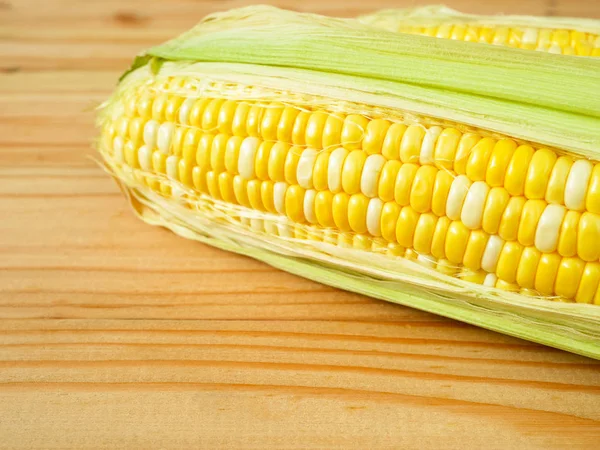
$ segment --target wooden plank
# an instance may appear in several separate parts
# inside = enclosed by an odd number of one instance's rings
[[[333,289],[281,272],[256,261],[179,238],[165,230],[145,225],[132,215],[115,184],[94,162],[94,110],[111,92],[119,76],[137,52],[187,29],[207,13],[252,3],[245,0],[215,1],[101,0],[1,0],[0,15],[0,279],[0,448],[345,448],[517,448],[521,449],[594,448],[600,436],[600,362],[508,337],[429,314]],[[600,3],[581,0],[512,0],[476,3],[458,0],[449,5],[466,12],[574,15],[600,18]],[[283,0],[274,5],[347,17],[379,8],[414,6],[428,1],[358,0],[320,2]]]

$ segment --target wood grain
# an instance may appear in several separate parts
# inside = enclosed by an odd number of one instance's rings
[[[247,1],[151,1],[2,0],[0,8],[0,356],[0,448],[441,448],[594,448],[600,437],[600,363],[414,310],[346,293],[286,274],[252,260],[181,239],[164,230],[150,227],[133,218],[114,183],[94,163],[94,108],[110,93],[119,75],[138,51],[178,34],[209,12],[245,5]],[[450,5],[467,12],[600,16],[599,2],[527,0],[475,3],[459,0]],[[340,0],[300,2],[289,0],[272,3],[288,8],[347,16],[365,13],[374,8],[409,6],[427,2]]]

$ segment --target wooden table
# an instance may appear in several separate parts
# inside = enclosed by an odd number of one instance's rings
[[[255,261],[187,241],[135,219],[113,182],[93,163],[94,107],[108,95],[136,52],[182,32],[210,11],[245,5],[247,1],[2,0],[0,4],[0,448],[360,448],[597,448],[600,431],[600,363],[417,311],[329,288],[283,273]],[[452,4],[463,11],[567,15],[600,17],[600,3],[583,0],[510,0],[477,4],[464,0]],[[337,15],[354,15],[378,8],[415,4],[391,0],[287,1],[274,2],[280,6]]]

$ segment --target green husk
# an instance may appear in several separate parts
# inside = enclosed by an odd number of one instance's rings
[[[114,113],[121,95],[134,85],[157,78],[190,74],[206,80],[257,87],[272,96],[287,92],[324,99],[335,108],[343,109],[352,104],[366,104],[381,111],[400,110],[405,113],[458,122],[493,133],[503,133],[527,141],[547,145],[577,155],[600,159],[600,97],[592,95],[600,86],[600,61],[391,33],[372,29],[355,21],[288,12],[268,7],[250,7],[210,16],[191,31],[140,56],[124,76],[113,98],[104,106],[100,121]],[[515,336],[600,359],[600,307],[547,301],[476,285],[426,269],[410,261],[331,246],[272,237],[264,233],[254,233],[226,220],[231,215],[257,214],[175,186],[192,200],[187,207],[154,193],[111,158],[108,149],[100,148],[108,170],[118,178],[138,215],[148,223],[167,227],[182,236],[252,257],[281,269],[333,286],[420,309]],[[264,213],[260,220],[279,220]],[[238,98],[238,91],[223,95]]]
[[[423,27],[436,26],[443,24],[466,24],[478,26],[491,26],[526,27],[553,29],[566,29],[595,34],[600,34],[600,21],[596,19],[561,17],[526,16],[520,15],[502,15],[488,16],[462,13],[442,5],[429,5],[429,6],[401,9],[385,9],[356,18],[363,23],[379,27],[396,32],[399,26],[419,26]]]
[[[463,109],[468,124],[594,157],[600,147],[600,95],[595,95],[600,87],[600,61],[588,58],[566,57],[551,54],[395,33],[374,29],[355,21],[284,11],[269,7],[250,7],[210,16],[193,29],[173,40],[149,50],[147,54],[172,61],[198,61],[252,64],[251,72],[259,74],[269,66],[296,69],[290,73],[300,79],[311,77],[311,83],[336,85],[339,80],[356,90],[415,101],[415,113],[422,113],[419,104],[433,108],[435,117],[462,120],[456,113]]]

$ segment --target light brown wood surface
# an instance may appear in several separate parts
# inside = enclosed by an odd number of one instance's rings
[[[108,95],[136,52],[180,33],[209,12],[244,5],[247,1],[1,0],[0,13],[0,448],[207,448],[348,448],[366,449],[489,448],[598,448],[600,437],[600,363],[407,308],[336,290],[277,271],[261,263],[184,240],[134,219],[114,183],[93,163],[94,107]],[[600,16],[600,1],[514,0],[478,3],[462,0],[451,5],[468,12]],[[281,7],[346,16],[366,13],[369,9],[416,4],[393,0],[275,1]]]

